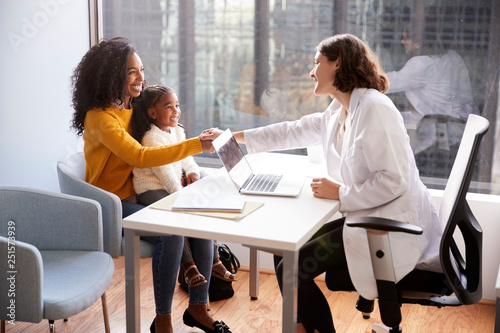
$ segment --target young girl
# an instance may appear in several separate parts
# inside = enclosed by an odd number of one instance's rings
[[[158,85],[145,88],[140,97],[133,101],[134,111],[132,121],[133,136],[144,146],[158,146],[178,143],[183,141],[186,137],[183,129],[178,123],[181,113],[177,96],[174,90],[168,87]],[[200,169],[191,155],[180,161],[157,167],[144,169],[134,168],[133,173],[133,182],[139,203],[149,205],[166,196],[200,179]],[[186,237],[181,262],[184,266],[186,283],[191,287],[198,286],[207,283],[205,277],[199,273],[192,256],[191,248],[196,239]],[[235,275],[228,272],[219,259],[217,243],[214,244],[213,276],[227,280],[235,280]]]

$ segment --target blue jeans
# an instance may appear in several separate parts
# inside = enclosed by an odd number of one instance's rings
[[[190,237],[185,239],[190,245],[193,259],[200,273],[204,276],[208,283],[202,285],[197,287],[189,287],[189,304],[200,305],[207,304],[208,293],[213,261],[213,240],[199,239]]]
[[[171,314],[172,302],[175,289],[177,274],[184,245],[184,236],[179,236],[171,235],[169,236],[141,236],[141,239],[148,241],[155,244],[155,248],[152,261],[153,283],[155,297],[156,313],[162,315],[166,315]],[[201,274],[210,282],[211,271],[213,258],[213,241],[209,240],[190,238],[191,249],[193,254],[193,257]],[[208,292],[209,283],[197,287],[189,288],[189,304],[207,304]],[[145,207],[143,205],[122,201],[122,210],[123,218]]]

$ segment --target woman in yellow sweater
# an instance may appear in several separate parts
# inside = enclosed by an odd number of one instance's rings
[[[132,171],[134,167],[150,168],[182,160],[188,156],[212,150],[211,141],[202,140],[198,137],[185,140],[176,144],[156,147],[144,147],[131,136],[131,101],[140,95],[145,85],[144,70],[141,60],[135,48],[128,39],[119,37],[103,40],[88,51],[75,69],[72,77],[73,89],[72,103],[75,110],[71,126],[76,129],[78,135],[83,135],[86,164],[86,182],[118,195],[122,202],[123,217],[144,208],[137,201],[132,182]],[[151,326],[151,332],[173,332],[171,314],[172,300],[183,247],[183,236],[152,236],[145,239],[156,244],[152,263],[156,310],[157,315]],[[188,312],[192,324],[207,332],[230,332],[228,327],[222,322],[214,321],[207,311],[207,293],[198,293],[198,300],[189,305]],[[209,277],[211,270],[211,264],[206,267],[199,267],[201,273]],[[207,254],[212,252],[212,241],[206,240]]]

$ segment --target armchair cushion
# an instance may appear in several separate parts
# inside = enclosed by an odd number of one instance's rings
[[[103,252],[87,251],[41,251],[44,265],[43,305],[44,312],[43,317],[53,319],[53,320],[66,318],[82,311],[97,301],[106,290],[112,278],[114,271],[114,263],[109,254]]]

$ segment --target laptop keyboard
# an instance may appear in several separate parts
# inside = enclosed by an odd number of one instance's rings
[[[248,190],[258,192],[274,192],[278,184],[282,177],[281,175],[263,174],[256,174],[253,178],[247,189]]]

